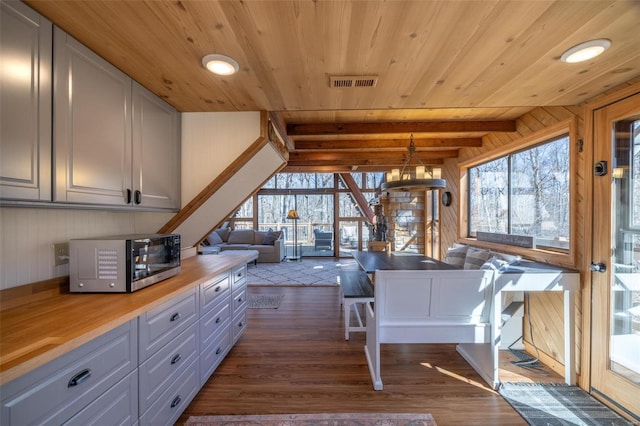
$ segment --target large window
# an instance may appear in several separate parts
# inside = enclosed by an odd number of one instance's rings
[[[568,250],[570,235],[569,174],[570,160],[568,135],[562,135],[539,145],[486,162],[468,169],[469,207],[469,235],[474,237],[480,232],[532,236],[536,247],[545,247]]]
[[[367,220],[360,210],[350,190],[338,175],[330,173],[279,173],[272,177],[257,194],[247,200],[231,218],[231,226],[235,228],[256,228],[262,230],[280,230],[284,232],[287,245],[287,255],[291,254],[295,230],[299,248],[298,253],[304,257],[349,256],[349,251],[366,248],[369,235]],[[350,173],[366,200],[375,198],[375,191],[384,177],[384,173],[356,173]],[[301,218],[295,222],[286,218],[289,209],[296,209]]]

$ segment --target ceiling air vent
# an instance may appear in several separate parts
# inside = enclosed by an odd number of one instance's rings
[[[378,76],[330,76],[330,87],[335,88],[347,88],[370,87],[375,87],[378,80]]]

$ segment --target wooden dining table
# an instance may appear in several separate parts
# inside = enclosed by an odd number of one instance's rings
[[[377,270],[455,270],[460,268],[421,254],[372,251],[355,251],[350,253],[361,268],[369,274],[373,274]]]

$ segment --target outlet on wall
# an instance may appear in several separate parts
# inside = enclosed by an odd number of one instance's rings
[[[69,263],[69,245],[68,241],[63,243],[58,243],[53,245],[54,249],[54,265],[57,266],[67,264]]]

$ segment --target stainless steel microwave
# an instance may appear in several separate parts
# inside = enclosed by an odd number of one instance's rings
[[[78,239],[70,240],[69,246],[70,292],[126,293],[136,291],[180,273],[180,234],[133,234],[98,238],[94,239]]]

